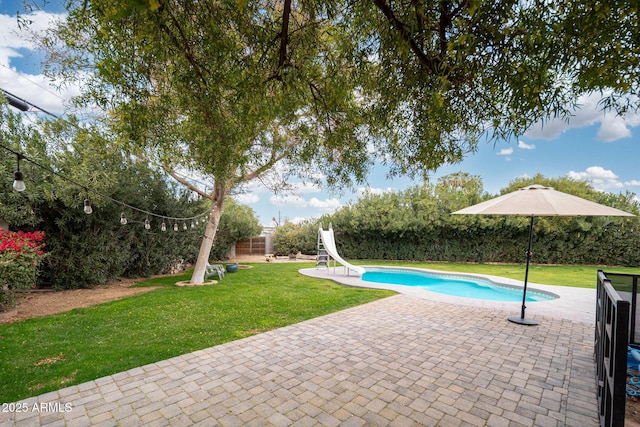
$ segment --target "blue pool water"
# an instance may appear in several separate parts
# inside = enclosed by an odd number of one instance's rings
[[[487,300],[522,302],[522,289],[507,285],[503,285],[479,278],[436,274],[419,271],[399,269],[385,269],[383,270],[367,270],[362,276],[363,281],[392,284],[416,287],[438,293],[454,296]],[[551,294],[537,292],[527,289],[526,302],[548,301],[558,298]]]

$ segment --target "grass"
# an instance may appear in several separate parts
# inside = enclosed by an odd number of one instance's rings
[[[197,350],[242,338],[389,296],[393,292],[341,286],[329,281],[310,278],[297,273],[298,268],[313,267],[313,263],[262,263],[226,276],[218,285],[203,287],[175,287],[175,282],[190,279],[190,274],[145,280],[137,285],[159,287],[147,293],[91,307],[0,326],[0,402],[11,402]],[[542,266],[531,264],[529,278],[531,282],[566,286],[595,287],[597,267],[573,266]],[[401,265],[451,271],[487,274],[523,280],[525,265],[476,264],[374,261],[360,261],[361,265]],[[604,268],[604,270],[640,274],[640,269],[622,268]]]
[[[257,264],[252,268],[229,274],[217,285],[201,287],[175,287],[175,282],[189,279],[190,274],[147,280],[138,286],[161,286],[147,293],[91,307],[0,326],[0,402],[11,402],[172,357],[245,337],[389,296],[394,292],[344,287],[328,281],[306,277],[296,273],[304,264]]]

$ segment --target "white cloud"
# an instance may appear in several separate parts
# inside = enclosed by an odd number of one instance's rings
[[[257,194],[251,193],[245,193],[243,194],[238,194],[233,196],[233,197],[237,203],[242,204],[254,204],[258,202],[259,202],[260,198]]]
[[[271,205],[282,207],[301,208],[311,208],[319,210],[323,212],[333,212],[342,206],[341,202],[335,198],[321,200],[315,197],[312,198],[308,201],[299,196],[293,195],[279,196],[273,195],[270,199]]]
[[[626,186],[640,186],[640,180],[632,180],[628,181],[625,181],[624,184]]]
[[[518,148],[522,149],[523,150],[533,150],[537,147],[535,145],[531,144],[527,144],[522,141],[519,141],[518,144]]]
[[[290,183],[291,192],[297,194],[307,194],[320,193],[323,189],[318,185],[313,183],[303,182],[296,183]]]
[[[598,140],[610,142],[631,136],[630,128],[640,125],[640,113],[633,112],[629,112],[623,117],[618,116],[614,111],[604,112],[598,104],[601,98],[601,94],[596,93],[588,95],[584,95],[579,98],[578,102],[581,107],[576,110],[571,118],[567,121],[555,118],[547,121],[541,121],[532,126],[524,135],[534,139],[552,140],[557,138],[565,132],[573,128],[580,128],[600,124],[597,136]],[[606,92],[603,96],[608,96]]]
[[[16,16],[0,15],[0,56],[0,87],[15,95],[28,101],[47,111],[55,113],[63,113],[65,109],[65,102],[71,98],[80,94],[78,86],[70,86],[63,90],[57,89],[54,84],[42,74],[33,74],[41,69],[39,53],[33,40],[34,34],[40,34],[54,22],[63,19],[65,15],[48,13],[39,11],[24,16],[30,23],[28,29],[19,29]],[[20,70],[11,64],[13,58],[27,58],[33,63]],[[27,71],[30,67],[32,75]]]
[[[359,187],[357,190],[358,195],[361,196],[368,194],[377,195],[381,195],[387,193],[391,193],[395,191],[392,187],[387,187],[386,189],[371,187]]]
[[[496,154],[499,155],[504,156],[508,156],[512,154],[513,154],[514,150],[513,148],[504,148],[506,149],[502,149]]]
[[[607,115],[603,121],[597,133],[597,139],[602,141],[609,142],[624,138],[631,137],[631,132],[625,123],[625,121],[619,116],[609,117],[612,115]]]
[[[338,199],[334,198],[322,200],[316,199],[318,198],[312,197],[309,203],[309,207],[315,208],[320,210],[324,212],[333,212],[340,208],[342,205]]]
[[[294,195],[288,195],[280,196],[274,195],[270,197],[270,201],[271,205],[278,206],[286,206],[300,208],[307,207],[308,204],[302,197]]]
[[[571,179],[590,182],[595,190],[604,191],[610,189],[619,189],[624,187],[624,184],[619,181],[619,178],[613,171],[605,169],[600,166],[592,166],[581,172],[569,171],[566,176]]]
[[[308,218],[302,217],[295,217],[292,219],[288,219],[288,223],[289,222],[296,224],[299,224],[307,220],[308,220]]]

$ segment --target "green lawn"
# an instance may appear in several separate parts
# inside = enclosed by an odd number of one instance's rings
[[[189,279],[190,274],[146,280],[136,286],[156,286],[160,288],[147,293],[96,306],[0,326],[0,402],[10,402],[87,381],[186,353],[238,339],[392,295],[392,292],[340,286],[332,282],[302,276],[296,270],[306,267],[313,267],[313,263],[261,263],[228,275],[218,285],[203,287],[175,287],[175,282]],[[569,266],[532,266],[529,277],[530,282],[570,286],[595,287],[597,267]],[[452,271],[488,274],[522,280],[524,275],[524,265],[507,265],[360,261],[360,265],[405,265]],[[605,271],[640,273],[640,269],[605,268]]]
[[[252,268],[229,274],[217,285],[200,287],[175,287],[175,282],[190,279],[190,274],[143,281],[139,286],[161,286],[158,290],[108,303],[55,315],[0,326],[0,402],[11,402],[172,357],[245,337],[392,295],[394,292],[345,287],[328,281],[301,276],[296,270],[306,265],[298,263],[257,264]]]

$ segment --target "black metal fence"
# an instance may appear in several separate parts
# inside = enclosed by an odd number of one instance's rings
[[[640,331],[637,326],[640,325],[640,319],[638,319],[640,312],[637,308],[637,302],[638,284],[640,280],[640,275],[622,273],[604,272],[604,274],[620,297],[630,303],[629,340],[630,343],[640,343]]]
[[[625,419],[625,408],[627,389],[627,377],[628,349],[629,343],[636,343],[636,306],[638,279],[640,276],[598,271],[595,339],[596,373],[598,389],[598,402],[600,421],[600,425],[604,427],[623,427]]]

